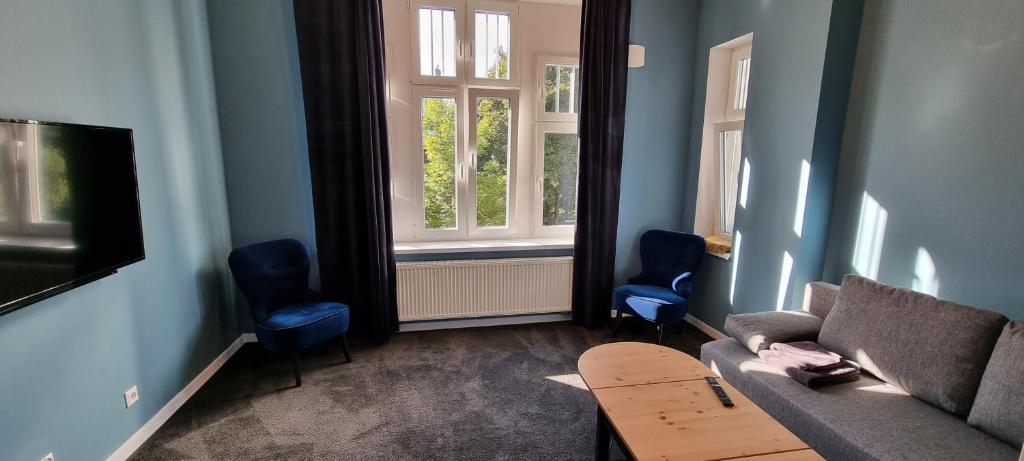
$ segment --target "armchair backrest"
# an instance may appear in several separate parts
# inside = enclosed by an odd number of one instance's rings
[[[652,284],[676,290],[678,284],[682,281],[692,279],[699,267],[706,251],[706,244],[703,237],[686,233],[661,230],[649,230],[642,235],[640,243],[640,250],[643,278]]]
[[[229,257],[229,265],[234,279],[249,302],[251,315],[258,323],[266,320],[268,314],[276,309],[300,302],[307,298],[309,293],[308,281],[310,268],[309,250],[304,243],[293,239],[282,239],[245,246],[233,250]]]

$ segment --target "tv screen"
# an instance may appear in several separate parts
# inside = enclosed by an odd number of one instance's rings
[[[113,273],[119,268],[145,258],[134,156],[132,130],[126,129],[55,123],[0,119],[0,315]]]

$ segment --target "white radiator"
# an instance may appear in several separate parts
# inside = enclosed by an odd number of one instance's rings
[[[428,262],[402,262],[397,264],[397,283],[399,320],[404,321],[561,312],[570,311],[572,264],[572,257],[548,257],[542,258],[434,261]]]

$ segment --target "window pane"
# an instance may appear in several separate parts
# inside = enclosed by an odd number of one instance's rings
[[[456,53],[455,26],[455,11],[450,9],[432,8],[419,8],[419,36],[420,74],[426,76],[435,76],[454,77],[456,73],[455,58]]]
[[[510,123],[511,118],[510,99],[495,97],[481,97],[476,99],[477,122],[476,120],[476,167],[477,227],[504,227],[507,223],[508,197],[508,183]]]
[[[487,12],[477,11],[475,15],[475,74],[476,78],[509,79],[510,75],[509,69],[510,61],[510,16],[506,13]]]
[[[720,211],[721,219],[720,224],[723,232],[732,234],[733,230],[737,191],[737,184],[742,136],[742,130],[729,130],[719,132],[719,151],[721,176],[720,181]]]
[[[543,200],[542,221],[543,225],[571,225],[575,224],[576,208],[576,194],[578,139],[577,135],[573,133],[545,133],[543,140],[544,163],[543,168]]]
[[[737,62],[737,72],[735,77],[733,101],[734,101],[734,109],[739,110],[745,110],[748,92],[748,88],[750,67],[750,57],[744,57]]]
[[[552,113],[563,113],[568,114],[577,113],[579,104],[578,92],[579,88],[578,84],[579,68],[575,66],[549,64],[545,66],[545,81],[544,86],[545,112]]]
[[[67,169],[65,148],[61,140],[61,130],[41,125],[38,129],[36,164],[37,174],[35,192],[37,193],[38,219],[44,222],[66,222],[70,220],[71,207],[69,183],[67,175]]]
[[[457,227],[456,159],[456,102],[454,98],[438,97],[426,97],[421,99],[422,137],[424,174],[425,228],[430,229],[449,229]]]

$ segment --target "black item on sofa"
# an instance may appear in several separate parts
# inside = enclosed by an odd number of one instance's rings
[[[383,20],[380,0],[295,0],[294,5],[305,109],[321,286],[327,295],[347,301],[352,307],[352,333],[383,343],[398,329],[387,125]]]

